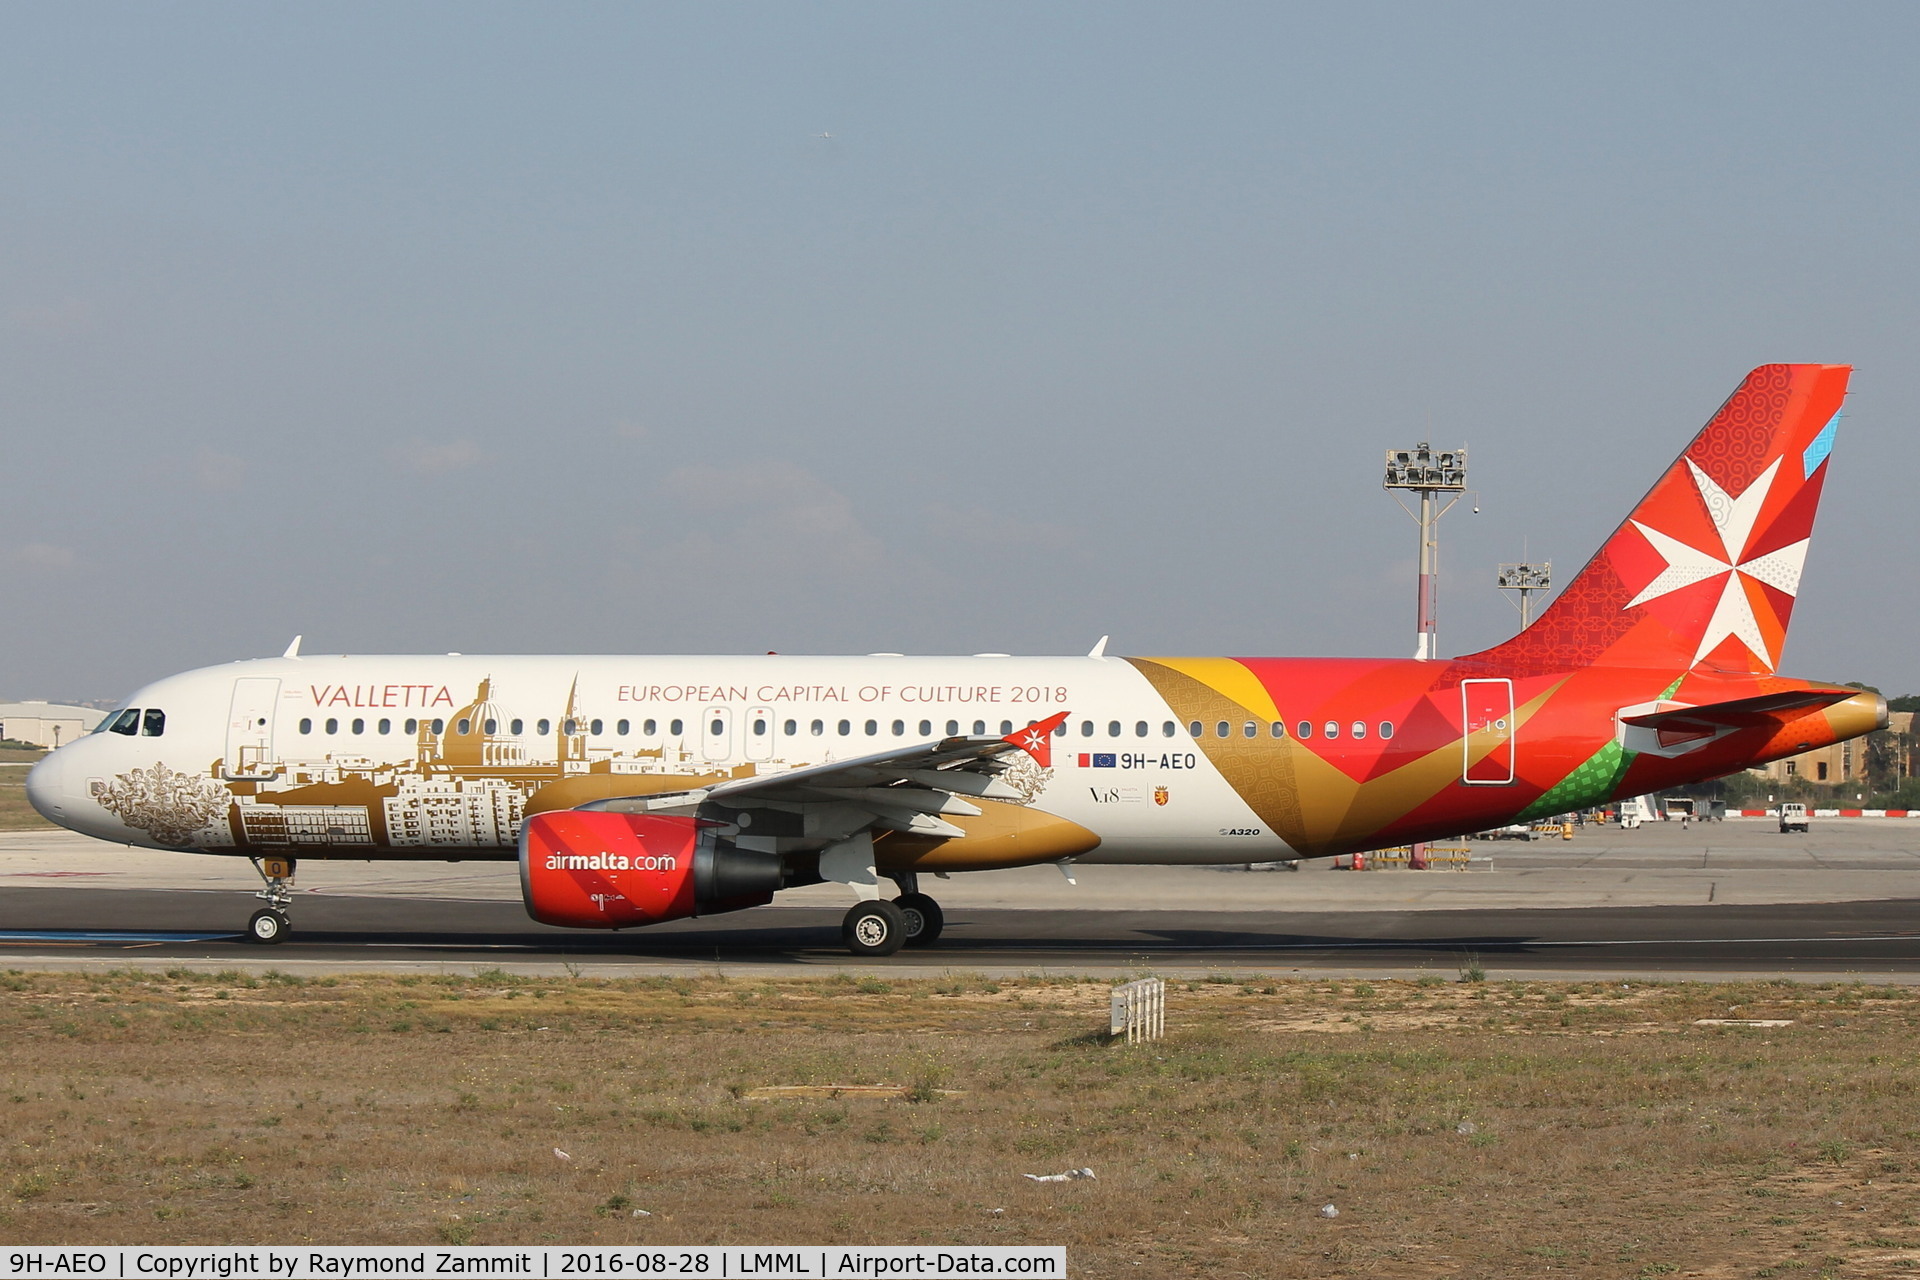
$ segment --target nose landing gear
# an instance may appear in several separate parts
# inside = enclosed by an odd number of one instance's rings
[[[250,861],[261,876],[266,886],[254,896],[267,903],[266,907],[255,912],[248,921],[247,936],[249,941],[260,944],[277,944],[284,941],[292,932],[287,912],[292,900],[291,886],[297,863],[293,858],[269,858],[249,857]]]

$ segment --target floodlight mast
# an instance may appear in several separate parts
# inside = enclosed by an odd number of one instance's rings
[[[1437,634],[1437,521],[1458,502],[1466,487],[1467,449],[1436,451],[1424,440],[1413,450],[1388,450],[1383,486],[1419,525],[1419,572],[1415,659],[1430,659],[1439,657]],[[1419,494],[1419,508],[1417,514],[1398,496],[1402,490]]]
[[[1537,564],[1527,563],[1503,563],[1498,566],[1497,585],[1500,590],[1515,592],[1519,596],[1516,602],[1521,614],[1523,631],[1530,623],[1530,594],[1535,591],[1544,591],[1551,588],[1551,560]]]

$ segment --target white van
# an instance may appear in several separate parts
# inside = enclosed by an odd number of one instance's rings
[[[1618,819],[1620,827],[1624,830],[1638,829],[1643,823],[1655,817],[1652,806],[1645,796],[1626,799],[1621,801],[1618,808]]]
[[[1806,833],[1809,829],[1809,820],[1807,806],[1802,803],[1781,803],[1778,810],[1779,820],[1779,829],[1781,833],[1795,832]]]

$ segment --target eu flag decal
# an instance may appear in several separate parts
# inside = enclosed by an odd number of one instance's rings
[[[1117,768],[1117,757],[1115,753],[1094,753],[1092,757],[1092,768]]]

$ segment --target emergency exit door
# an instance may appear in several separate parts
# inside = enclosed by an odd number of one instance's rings
[[[731,731],[732,723],[732,711],[725,707],[708,707],[702,715],[701,731],[703,756],[707,761],[718,762],[731,759],[733,748]]]
[[[231,780],[264,779],[275,775],[272,743],[274,718],[281,682],[274,678],[244,677],[236,680],[230,705],[223,770],[225,777]]]
[[[1483,785],[1505,785],[1514,782],[1514,711],[1512,681],[1507,679],[1473,679],[1462,681],[1463,715],[1464,783]]]

